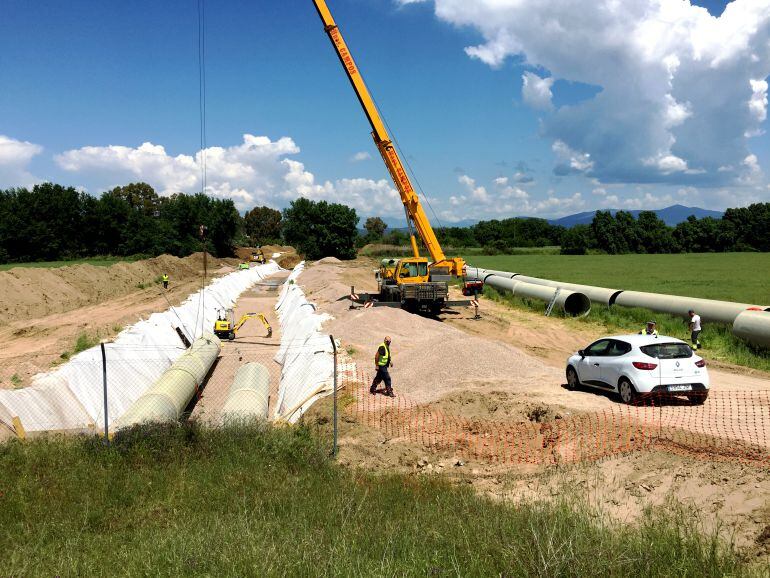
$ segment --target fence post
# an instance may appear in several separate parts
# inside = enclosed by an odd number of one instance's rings
[[[337,346],[333,335],[330,335],[330,339],[333,347],[333,447],[331,455],[336,458],[337,454],[338,432],[338,417],[337,394],[338,382],[337,359]]]
[[[102,358],[103,380],[103,390],[104,412],[104,443],[109,446],[108,419],[108,405],[107,374],[107,368],[105,344],[102,340],[100,344]]]

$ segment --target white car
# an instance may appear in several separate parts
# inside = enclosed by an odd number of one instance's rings
[[[573,390],[583,385],[618,393],[624,403],[632,404],[641,396],[653,394],[685,396],[694,404],[703,404],[707,398],[710,385],[705,361],[694,353],[690,346],[684,341],[672,337],[637,334],[613,336],[601,338],[568,359],[566,373],[568,389]]]

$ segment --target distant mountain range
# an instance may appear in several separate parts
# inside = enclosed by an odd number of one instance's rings
[[[708,210],[697,207],[688,207],[681,205],[673,205],[662,209],[652,211],[669,226],[674,226],[682,222],[687,220],[689,216],[693,215],[697,218],[701,218],[710,217],[720,219],[725,214],[721,211]],[[597,211],[587,211],[548,221],[554,225],[560,225],[569,228],[579,224],[590,224],[594,216]],[[640,212],[640,210],[627,211],[637,218]],[[616,209],[610,209],[610,212],[614,215],[619,211]]]
[[[691,214],[697,218],[712,217],[718,219],[722,218],[724,212],[692,207],[688,207],[681,205],[673,205],[668,207],[652,211],[669,226],[674,226],[686,220]],[[554,225],[559,225],[569,228],[579,224],[590,224],[597,210],[571,214],[557,219],[547,220]],[[406,231],[403,220],[385,219],[389,231],[395,229]],[[467,219],[452,223],[441,223],[447,227],[468,227],[476,224],[478,220]],[[640,210],[627,211],[637,218]],[[609,210],[614,215],[618,212],[618,208]],[[438,223],[432,222],[433,228],[438,228]]]

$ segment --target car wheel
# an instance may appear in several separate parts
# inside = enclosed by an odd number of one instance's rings
[[[634,387],[628,379],[624,378],[620,380],[618,388],[618,392],[623,403],[630,405],[634,403],[637,397],[637,393]]]
[[[699,393],[691,394],[687,396],[688,399],[692,405],[703,405],[708,397],[708,392],[703,393]]]
[[[567,387],[568,390],[573,391],[577,390],[581,385],[578,375],[575,369],[571,366],[569,366],[566,371]]]

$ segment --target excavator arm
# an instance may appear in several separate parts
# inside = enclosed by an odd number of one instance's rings
[[[367,118],[372,128],[372,136],[402,200],[410,227],[410,233],[413,225],[431,256],[433,262],[432,267],[440,267],[448,269],[449,274],[459,276],[463,275],[464,260],[460,258],[447,259],[418,198],[396,149],[358,68],[327,5],[325,0],[313,0],[328,35]],[[420,257],[416,242],[412,233],[411,242],[415,257]]]
[[[234,327],[233,331],[237,332],[245,323],[247,321],[252,318],[257,318],[260,320],[267,331],[266,337],[272,337],[272,328],[269,323],[266,319],[264,315],[260,313],[245,313],[240,319]]]

